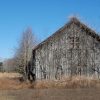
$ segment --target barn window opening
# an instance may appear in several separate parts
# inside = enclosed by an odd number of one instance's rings
[[[70,49],[77,48],[79,48],[79,37],[69,37]]]

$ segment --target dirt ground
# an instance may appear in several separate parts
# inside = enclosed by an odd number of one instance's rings
[[[100,100],[100,89],[92,88],[94,89],[90,88],[92,89],[31,89],[15,90],[0,90],[0,100]]]

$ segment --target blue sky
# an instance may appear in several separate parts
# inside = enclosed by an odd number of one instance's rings
[[[39,41],[41,41],[48,37],[49,36],[62,26],[68,21],[68,17],[72,15],[78,16],[82,22],[86,23],[87,24],[91,27],[98,32],[100,32],[100,0],[0,0],[0,57],[4,58],[8,58],[12,57],[14,53],[14,49],[17,45],[20,38],[21,33],[28,27],[31,27],[32,29]]]

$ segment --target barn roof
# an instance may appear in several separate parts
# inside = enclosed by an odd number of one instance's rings
[[[96,39],[98,39],[96,40],[100,42],[100,36],[93,30],[86,25],[84,24],[79,20],[75,17],[72,17],[70,21],[66,24],[53,34],[42,42],[36,46],[33,50],[37,49],[39,47],[48,41],[53,37],[60,33],[61,32],[68,27],[73,23],[77,25],[82,29],[86,31],[90,36]]]

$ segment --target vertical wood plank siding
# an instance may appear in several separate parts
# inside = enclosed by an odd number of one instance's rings
[[[47,41],[41,45],[36,49],[35,50],[35,59],[36,75],[37,79],[60,79],[63,77],[75,75],[95,76],[98,77],[99,77],[99,72],[98,72],[100,68],[100,42],[96,39],[90,35],[88,34],[92,34],[87,31],[87,30],[80,28],[82,26],[79,26],[74,23],[73,23],[69,26],[71,27],[66,27],[63,31],[59,31],[59,33],[51,38]]]

